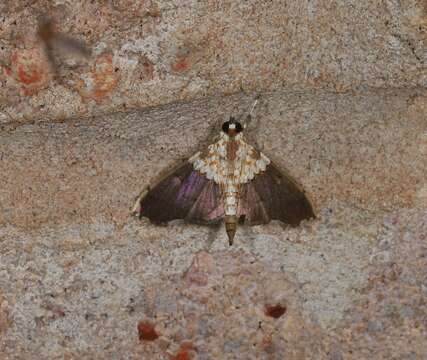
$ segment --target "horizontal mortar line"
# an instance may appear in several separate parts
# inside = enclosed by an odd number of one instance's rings
[[[82,123],[86,125],[95,125],[101,122],[103,118],[113,116],[117,114],[121,114],[125,116],[132,114],[141,114],[155,112],[160,112],[178,104],[189,104],[198,102],[206,98],[201,98],[199,99],[193,99],[192,101],[188,102],[182,100],[178,100],[164,104],[152,105],[140,108],[131,108],[126,111],[111,111],[97,112],[91,115],[83,116],[80,117],[76,115],[65,118],[50,119],[45,121],[40,121],[41,118],[36,118],[25,121],[20,121],[15,119],[0,126],[0,135],[3,133],[10,133],[24,126],[33,125],[41,127],[57,124],[63,124],[70,125]],[[217,96],[213,96],[212,99],[219,97]]]
[[[46,126],[50,124],[75,124],[84,122],[89,125],[93,125],[99,122],[102,118],[111,116],[117,114],[122,114],[125,116],[129,114],[137,113],[141,114],[165,110],[169,108],[180,104],[185,105],[194,105],[200,103],[208,103],[217,99],[224,99],[241,94],[250,97],[256,94],[261,94],[261,98],[265,97],[269,97],[280,94],[296,95],[297,94],[318,94],[322,93],[339,96],[351,95],[358,96],[363,95],[363,93],[378,92],[408,92],[427,91],[427,87],[420,86],[400,87],[375,87],[362,85],[342,92],[336,92],[326,88],[311,89],[291,90],[291,91],[284,89],[257,92],[253,91],[247,92],[236,92],[221,96],[215,95],[192,99],[188,101],[183,100],[179,100],[157,105],[152,105],[141,108],[133,108],[126,111],[113,111],[97,112],[91,115],[79,117],[77,115],[66,118],[51,119],[46,121],[40,121],[41,117],[25,121],[14,120],[6,123],[0,127],[0,134],[13,132],[21,127],[31,125],[42,126]]]

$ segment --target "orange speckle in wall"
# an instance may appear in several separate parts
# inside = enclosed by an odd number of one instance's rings
[[[159,336],[155,330],[155,329],[154,325],[149,322],[145,321],[140,321],[137,327],[139,336],[139,340],[144,341],[152,341],[156,340]]]
[[[46,86],[50,79],[49,68],[46,57],[40,49],[36,48],[31,49],[17,49],[11,54],[10,61],[10,68],[4,70],[4,74],[13,79],[16,83],[20,85],[25,95],[34,93]]]
[[[113,64],[113,57],[111,53],[106,52],[99,55],[96,59],[90,71],[82,76],[82,77],[77,83],[77,89],[82,98],[88,99],[92,99],[97,101],[101,100],[116,87],[119,79],[119,71],[115,71]]]
[[[170,357],[170,360],[191,360],[193,357],[191,353],[191,352],[196,350],[196,347],[189,341],[184,341],[180,346],[178,350],[175,354]]]
[[[171,65],[171,69],[175,72],[181,72],[185,71],[189,68],[190,64],[190,61],[188,56],[179,56]]]

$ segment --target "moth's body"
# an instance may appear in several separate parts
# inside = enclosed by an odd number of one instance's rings
[[[270,161],[265,155],[259,152],[245,141],[242,133],[230,135],[222,131],[219,136],[219,140],[208,147],[206,154],[198,152],[188,161],[193,164],[194,169],[205,175],[208,180],[212,180],[219,185],[224,212],[226,228],[230,243],[232,243],[236,229],[239,214],[240,216],[244,215],[239,209],[239,202],[241,185],[246,183],[252,180],[256,174],[265,170]]]
[[[144,216],[156,223],[163,223],[175,219],[183,219],[192,223],[211,225],[216,224],[224,220],[230,245],[232,245],[238,222],[250,225],[264,224],[276,219],[291,225],[298,225],[301,220],[314,217],[313,209],[302,191],[289,176],[278,170],[265,155],[246,142],[242,132],[244,127],[233,119],[223,124],[218,140],[207,147],[205,151],[197,152],[183,165],[162,180],[152,189],[143,195],[138,201],[140,216]]]

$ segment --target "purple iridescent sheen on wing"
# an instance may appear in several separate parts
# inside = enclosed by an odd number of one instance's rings
[[[191,199],[194,192],[198,190],[200,185],[204,185],[206,181],[206,179],[202,176],[195,170],[193,170],[190,174],[182,183],[179,189],[179,191],[177,195],[176,202],[181,203],[179,202],[184,202],[189,199]]]
[[[198,198],[191,209],[187,217],[189,221],[197,223],[205,223],[212,224],[217,223],[221,220],[224,215],[224,209],[220,189],[218,185],[211,180],[209,180],[203,189]]]
[[[154,223],[164,223],[176,219],[183,219],[189,222],[205,224],[210,224],[221,219],[223,212],[221,213],[222,206],[219,188],[212,180],[208,180],[205,176],[194,170],[190,163],[185,163],[162,180],[141,199],[140,216],[149,218]],[[219,214],[219,218],[215,214]]]

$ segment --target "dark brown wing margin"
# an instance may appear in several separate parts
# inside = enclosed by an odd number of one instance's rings
[[[279,220],[287,224],[294,226],[298,225],[303,220],[315,217],[312,205],[300,187],[285,173],[280,171],[274,164],[269,164],[265,171],[259,174],[250,182],[242,186],[241,198],[239,202],[239,216],[245,215],[245,223],[252,225],[268,223],[271,220]]]

